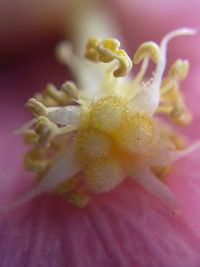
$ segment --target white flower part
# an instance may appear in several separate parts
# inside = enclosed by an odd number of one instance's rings
[[[198,149],[200,149],[200,140],[198,140],[187,148],[182,150],[176,150],[168,149],[165,147],[161,147],[161,146],[154,150],[157,151],[153,153],[153,152],[148,155],[148,157],[143,156],[143,160],[145,163],[145,165],[150,167],[157,166],[167,165],[171,164],[176,161],[192,153]]]
[[[80,112],[80,107],[76,106],[66,106],[64,107],[57,107],[47,108],[48,113],[47,114],[47,118],[53,122],[58,124],[65,125],[76,125],[78,118],[79,120]]]
[[[162,182],[148,169],[145,167],[139,169],[135,169],[132,173],[131,178],[133,178],[136,182],[142,186],[144,190],[145,190],[156,197],[162,202],[168,206],[174,212],[179,210],[180,206],[175,196],[171,190]]]
[[[171,163],[184,157],[192,153],[198,149],[200,149],[200,140],[199,140],[195,142],[187,148],[183,150],[179,150],[179,151],[177,150],[173,152],[169,152],[169,156],[168,157],[169,159],[169,163]]]
[[[5,207],[4,208],[5,211],[9,210],[18,206],[28,201],[42,193],[51,191],[52,190],[59,184],[70,179],[71,178],[76,174],[81,171],[81,166],[76,159],[75,155],[74,146],[70,145],[63,155],[58,158],[54,164],[53,164],[42,178],[42,179],[33,189],[17,200],[13,203],[10,204]]]
[[[177,36],[184,35],[191,35],[195,34],[195,30],[193,29],[186,28],[182,28],[171,32],[165,36],[161,42],[160,47],[160,58],[157,65],[153,78],[153,82],[146,88],[138,92],[132,101],[132,104],[136,110],[143,113],[147,113],[148,115],[152,116],[156,110],[159,104],[160,100],[160,88],[162,80],[162,77],[165,69],[166,63],[166,59],[167,45],[169,41],[173,38]]]

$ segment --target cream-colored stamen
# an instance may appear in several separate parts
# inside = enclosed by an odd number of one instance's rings
[[[87,45],[86,43],[86,48],[85,57],[90,60],[95,62],[99,62],[101,61],[107,63],[111,62],[112,60],[117,59],[119,64],[115,70],[114,70],[113,74],[115,77],[119,77],[127,75],[130,70],[132,66],[132,62],[124,50],[119,49],[120,44],[118,40],[114,39],[107,39],[101,40],[97,38],[92,37],[92,39],[89,39]]]
[[[160,58],[160,49],[158,45],[154,42],[146,42],[141,45],[140,45],[135,54],[133,60],[134,63],[137,64],[141,62],[144,58],[150,58],[153,62],[157,64]]]
[[[25,105],[25,106],[33,115],[38,116],[45,116],[47,115],[47,111],[45,106],[34,98],[30,98]]]
[[[24,157],[24,164],[27,170],[34,171],[38,172],[43,170],[45,169],[48,162],[49,161],[47,161],[43,159],[44,153],[44,151],[36,148],[36,149],[31,150],[26,153]]]
[[[173,77],[175,77],[179,80],[182,80],[187,76],[189,68],[189,64],[188,60],[185,60],[177,59],[172,65],[169,71],[169,75]]]
[[[79,100],[80,96],[80,93],[75,84],[76,83],[70,82],[72,81],[68,81],[66,82],[61,86],[61,90],[64,92],[70,97],[75,100]]]

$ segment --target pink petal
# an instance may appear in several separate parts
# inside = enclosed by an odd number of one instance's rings
[[[68,265],[73,267],[80,266],[119,266],[155,266],[197,266],[200,261],[199,248],[200,245],[199,236],[191,226],[187,217],[175,217],[169,213],[166,209],[148,195],[132,181],[127,181],[123,185],[118,187],[112,193],[95,198],[88,207],[84,209],[73,208],[57,197],[41,197],[34,201],[25,208],[19,209],[6,216],[0,224],[1,238],[1,244],[0,261],[3,266],[20,266],[26,265],[31,267],[38,266],[63,267]],[[16,263],[12,265],[11,260]]]

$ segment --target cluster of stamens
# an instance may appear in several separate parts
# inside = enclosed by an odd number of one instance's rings
[[[153,42],[143,43],[136,52],[133,60],[135,64],[142,62],[140,71],[132,81],[123,83],[117,79],[128,74],[132,66],[132,62],[124,50],[119,49],[120,45],[119,41],[114,39],[101,39],[94,37],[90,38],[86,45],[85,58],[96,63],[101,62],[110,64],[105,75],[106,83],[102,81],[102,92],[99,96],[93,95],[88,96],[86,87],[79,91],[73,82],[65,82],[59,91],[53,84],[48,84],[45,90],[27,101],[26,106],[36,118],[21,128],[25,143],[30,144],[34,147],[27,152],[24,158],[25,167],[29,170],[37,172],[37,181],[51,180],[51,171],[55,176],[55,168],[56,164],[64,169],[66,167],[60,163],[65,156],[65,151],[72,146],[77,168],[75,175],[68,176],[66,171],[67,180],[59,174],[55,178],[53,191],[66,196],[68,201],[78,206],[83,206],[89,201],[89,192],[96,193],[109,191],[123,180],[125,176],[136,176],[144,170],[144,179],[134,178],[147,189],[154,194],[154,189],[144,181],[149,179],[145,174],[155,175],[154,185],[161,188],[165,204],[167,200],[167,194],[172,198],[168,189],[164,188],[162,182],[158,182],[159,178],[166,177],[171,168],[171,152],[183,150],[182,138],[167,127],[163,128],[159,121],[153,116],[157,113],[166,113],[173,122],[179,125],[186,125],[191,121],[191,116],[183,101],[183,97],[179,89],[179,82],[185,78],[188,72],[189,63],[185,60],[178,60],[171,66],[168,76],[162,80],[165,63],[166,49],[167,43],[172,37],[182,34],[193,34],[193,30],[181,29],[171,33],[164,38],[160,46]],[[69,50],[69,46],[64,43],[58,48],[57,53],[60,60],[74,69],[78,59]],[[152,78],[144,82],[145,73],[150,59],[158,66]],[[162,159],[163,151],[170,160]],[[39,192],[46,191],[39,184]]]

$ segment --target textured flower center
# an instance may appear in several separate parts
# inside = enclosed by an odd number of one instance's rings
[[[102,98],[92,104],[91,107],[90,116],[91,124],[95,127],[103,131],[110,133],[112,133],[118,129],[119,129],[122,124],[124,120],[126,120],[128,110],[127,106],[127,102],[123,99],[119,97],[113,96],[108,97]]]

